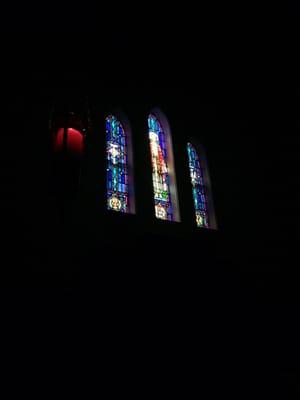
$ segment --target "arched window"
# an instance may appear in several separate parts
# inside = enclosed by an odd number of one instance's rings
[[[107,209],[127,213],[134,213],[133,179],[132,156],[129,129],[125,129],[124,125],[113,115],[108,115],[106,118],[106,143],[107,173]]]
[[[190,142],[187,145],[188,158],[190,175],[192,187],[192,191],[195,211],[195,215],[196,223],[198,227],[210,228],[216,228],[214,213],[212,202],[210,183],[205,155],[204,150],[200,148],[201,153],[200,158],[194,146]]]
[[[178,202],[177,197],[176,180],[173,157],[171,136],[169,126],[166,119],[157,109],[148,116],[148,131],[149,135],[152,169],[152,176],[154,197],[155,215],[158,219],[173,221],[180,221]]]

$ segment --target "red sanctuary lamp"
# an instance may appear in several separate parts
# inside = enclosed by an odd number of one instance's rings
[[[69,128],[59,128],[54,137],[54,142],[53,144],[55,153],[65,152],[68,154],[73,155],[77,157],[81,156],[83,154],[84,146],[84,140],[83,133],[77,129],[68,127]]]
[[[66,209],[75,198],[79,188],[83,156],[85,151],[85,142],[86,130],[80,118],[72,112],[64,112],[59,115],[56,115],[51,122],[51,136],[53,159],[53,181],[60,205],[64,208],[66,214]]]
[[[54,154],[74,158],[81,158],[84,152],[84,140],[85,130],[82,125],[81,121],[75,116],[71,114],[67,120],[60,124],[58,123],[54,129],[52,135],[52,142],[53,146]]]

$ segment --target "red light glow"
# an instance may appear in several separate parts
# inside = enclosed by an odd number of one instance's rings
[[[73,128],[67,128],[67,130],[66,149],[67,153],[72,154],[77,156],[82,155],[84,148],[83,138],[83,134],[79,131]],[[54,151],[59,152],[63,151],[64,147],[64,128],[59,128],[54,138]]]

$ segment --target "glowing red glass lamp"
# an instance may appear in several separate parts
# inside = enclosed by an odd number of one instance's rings
[[[67,155],[72,155],[78,157],[82,156],[84,149],[84,135],[80,130],[70,127],[65,128],[60,126],[54,135],[53,142],[54,151],[57,153],[64,153]]]

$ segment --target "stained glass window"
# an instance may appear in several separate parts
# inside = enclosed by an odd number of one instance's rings
[[[148,129],[150,145],[152,168],[152,175],[154,196],[155,208],[155,214],[157,218],[171,221],[174,219],[170,188],[170,173],[168,163],[168,158],[165,134],[161,124],[157,118],[151,113],[148,118]]]
[[[106,119],[106,141],[107,147],[106,151],[107,157],[107,208],[111,210],[127,213],[129,212],[129,198],[128,165],[128,146],[126,133],[120,121],[114,115],[109,115]]]
[[[202,227],[209,228],[210,226],[207,197],[206,187],[204,181],[204,174],[203,165],[201,165],[201,161],[195,149],[192,144],[188,143],[187,146],[188,156],[190,175],[192,187],[192,191],[194,203],[196,223],[198,227]]]

